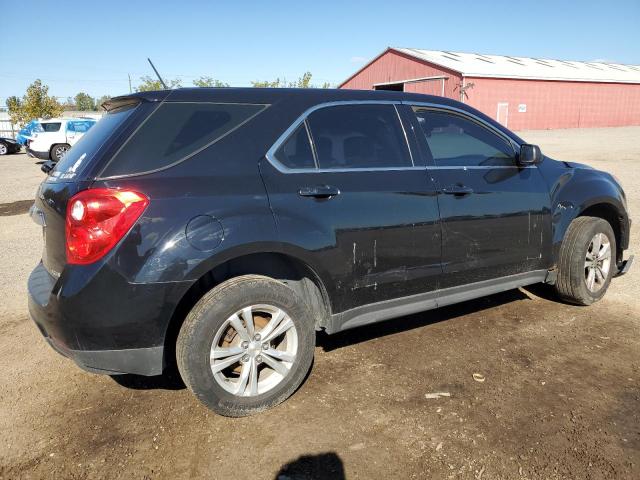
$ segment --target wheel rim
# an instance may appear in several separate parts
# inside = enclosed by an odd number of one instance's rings
[[[592,292],[597,292],[602,289],[608,277],[611,264],[611,245],[608,237],[603,233],[597,233],[590,241],[585,258],[585,266],[584,264],[586,286]]]
[[[68,149],[67,147],[61,146],[57,146],[55,150],[56,157],[61,160],[66,153]]]
[[[2,144],[0,144],[0,155],[4,155],[8,153],[7,152],[8,150],[6,145]]]
[[[296,328],[290,317],[283,309],[270,305],[260,304],[247,306],[228,317],[216,333],[210,351],[210,366],[215,380],[220,386],[233,395],[251,397],[265,393],[280,384],[289,373],[295,362],[298,348],[298,337]]]

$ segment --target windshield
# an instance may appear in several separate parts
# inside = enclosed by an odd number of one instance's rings
[[[126,120],[136,109],[138,104],[117,110],[103,116],[98,122],[84,121],[77,123],[88,123],[90,128],[88,132],[68,151],[61,161],[59,161],[54,169],[51,173],[51,177],[55,179],[63,179],[70,180],[75,178],[81,167],[83,168],[93,160],[95,154],[110,137]]]

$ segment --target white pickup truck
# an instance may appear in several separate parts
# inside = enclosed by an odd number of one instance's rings
[[[84,118],[52,118],[54,119],[41,120],[35,129],[27,145],[27,154],[32,157],[58,162],[71,147],[96,123],[96,119]]]

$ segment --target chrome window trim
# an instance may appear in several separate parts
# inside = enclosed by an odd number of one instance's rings
[[[415,166],[412,153],[404,126],[397,109],[397,105],[401,105],[403,101],[395,100],[347,100],[343,101],[335,101],[316,104],[303,112],[278,138],[267,152],[265,156],[269,163],[280,172],[285,174],[294,173],[306,173],[361,172],[384,171],[425,170],[426,166]],[[373,104],[393,105],[397,115],[404,135],[406,147],[409,153],[412,164],[412,166],[400,167],[376,167],[354,168],[334,168],[330,169],[326,168],[290,168],[281,163],[277,158],[275,154],[282,144],[286,142],[295,131],[301,123],[305,123],[310,114],[320,109],[346,105],[366,105]],[[316,157],[314,159],[315,164],[319,167],[315,146],[308,124],[306,127],[311,139],[312,152]]]
[[[451,170],[455,169],[466,170],[483,170],[506,169],[528,169],[537,168],[537,165],[528,165],[524,166],[514,165],[497,165],[493,166],[489,165],[479,165],[475,166],[427,166],[426,168],[429,170]]]
[[[465,117],[472,121],[489,130],[507,142],[507,144],[511,146],[515,158],[520,147],[520,144],[503,132],[497,129],[486,121],[470,112],[456,107],[429,102],[417,102],[404,100],[400,103],[413,107],[424,107],[433,110],[438,110],[447,112],[451,112],[460,116]]]
[[[502,165],[490,166],[437,166],[433,165],[416,166],[408,139],[406,130],[398,111],[398,105],[405,105],[429,108],[433,110],[448,111],[471,120],[494,133],[507,142],[511,147],[515,157],[520,146],[518,142],[471,112],[451,106],[429,102],[420,102],[404,100],[347,100],[328,102],[317,104],[304,111],[277,139],[265,155],[266,159],[281,173],[300,173],[363,172],[377,171],[432,170],[471,169],[475,170],[500,169],[526,169],[537,168],[537,166]],[[319,168],[316,149],[307,121],[308,116],[315,111],[324,108],[345,105],[362,105],[364,104],[382,104],[393,105],[398,115],[401,127],[405,136],[405,140],[413,166],[409,167],[346,168],[334,169],[325,169]],[[274,154],[289,138],[302,122],[305,126],[310,142],[316,168],[290,168],[281,163]]]
[[[411,162],[412,167],[415,167],[415,163],[409,141],[407,133],[399,111],[398,108],[397,104],[394,104],[394,109],[397,115],[398,120],[402,130],[405,141],[405,144],[408,151]]]
[[[306,117],[303,122],[307,136],[310,146],[312,153],[313,158],[316,171],[318,169],[319,169],[316,146],[310,131],[310,129]]]

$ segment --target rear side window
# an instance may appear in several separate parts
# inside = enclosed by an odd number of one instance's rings
[[[90,121],[70,121],[67,125],[67,130],[70,131],[82,133],[86,133],[95,123]]]
[[[59,131],[61,127],[61,123],[59,122],[48,122],[46,123],[40,123],[38,128],[37,126],[36,131],[41,132],[55,132]]]
[[[508,166],[515,165],[515,156],[513,148],[502,138],[488,129],[471,120],[458,115],[442,112],[419,108],[414,108],[419,123],[424,133],[435,164],[439,166],[459,166],[463,167],[476,166]]]
[[[170,166],[186,159],[214,143],[262,111],[267,106],[251,104],[192,103],[167,102],[162,104],[148,117],[115,155],[100,176],[107,177],[144,173]]]
[[[315,163],[313,154],[309,140],[309,136],[305,125],[303,122],[288,139],[282,145],[277,151],[275,155],[279,162],[289,168],[295,169],[306,168],[308,169],[315,168]]]
[[[394,106],[386,104],[363,104],[361,105],[344,105],[322,108],[311,113],[308,118],[308,123],[316,149],[319,169],[343,169],[411,167],[412,162],[402,128]]]

